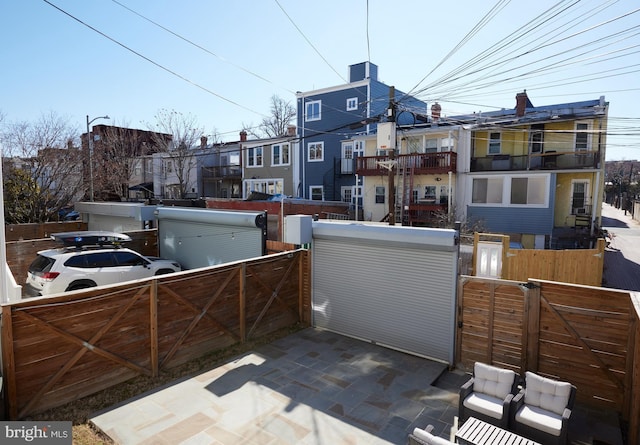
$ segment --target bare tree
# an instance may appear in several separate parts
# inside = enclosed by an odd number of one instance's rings
[[[289,102],[274,94],[270,100],[270,115],[263,118],[261,124],[256,128],[251,124],[247,125],[243,124],[243,130],[257,138],[270,137],[279,137],[287,134],[287,128],[296,115],[296,108]]]
[[[169,134],[173,136],[170,142],[159,137],[156,143],[158,150],[165,153],[168,157],[165,161],[165,172],[168,182],[173,176],[177,181],[178,194],[180,198],[185,198],[190,191],[189,189],[193,184],[192,175],[195,171],[196,161],[195,154],[193,150],[199,143],[204,130],[198,126],[197,118],[190,114],[185,114],[172,110],[163,109],[156,114],[156,125],[152,127],[154,132],[161,134]]]
[[[6,169],[5,183],[9,191],[14,190],[20,193],[19,199],[5,194],[5,198],[14,199],[14,204],[19,206],[20,210],[14,213],[20,222],[43,222],[57,219],[58,210],[71,204],[82,197],[83,183],[82,153],[78,146],[78,131],[69,124],[69,120],[52,112],[43,115],[35,122],[19,122],[6,124],[0,136],[5,150],[3,164]],[[30,179],[22,190],[13,186],[12,181],[17,184],[27,177]],[[9,220],[14,217],[6,212]]]

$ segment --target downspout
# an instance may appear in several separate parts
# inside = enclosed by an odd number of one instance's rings
[[[448,173],[448,182],[449,180],[448,187],[448,216],[449,220],[450,220],[452,212],[452,173],[450,170]]]

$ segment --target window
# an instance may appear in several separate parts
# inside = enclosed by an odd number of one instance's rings
[[[501,152],[501,133],[497,132],[492,132],[489,134],[488,149],[488,154],[500,154]]]
[[[310,194],[311,200],[324,200],[323,191],[323,186],[310,186]]]
[[[576,122],[575,139],[575,151],[590,151],[589,123],[580,122]]]
[[[503,206],[528,206],[532,207],[543,208],[549,205],[550,174],[529,175],[530,176],[518,175],[507,175],[498,177],[478,178],[473,178],[471,194],[473,204],[483,204]]]
[[[348,98],[346,102],[346,110],[349,111],[357,110],[358,108],[358,99],[356,98]]]
[[[472,203],[497,204],[502,204],[503,184],[503,178],[473,178]]]
[[[342,202],[346,202],[350,203],[352,202],[353,192],[353,187],[349,186],[345,186],[341,187],[341,198]]]
[[[407,143],[407,153],[410,154],[421,153],[423,152],[422,145],[422,139],[421,137],[417,137],[413,136],[415,137],[407,137],[406,141]]]
[[[112,256],[111,252],[100,252],[98,253],[94,253],[86,255],[87,263],[87,268],[111,267],[115,266]]]
[[[282,194],[284,187],[284,180],[280,178],[270,178],[268,179],[248,179],[243,181],[243,199],[247,199],[251,194],[253,192],[257,192],[271,194]]]
[[[306,103],[306,108],[305,121],[309,122],[310,121],[315,121],[321,119],[321,101],[311,101]]]
[[[443,152],[454,151],[454,142],[453,138],[443,138],[441,139],[440,140],[440,151]]]
[[[571,214],[583,214],[587,213],[588,199],[589,182],[587,181],[576,180],[572,182]]]
[[[544,124],[533,124],[530,131],[529,136],[529,149],[530,153],[542,153],[544,134]]]
[[[433,153],[437,152],[437,139],[426,139],[425,144],[425,153]]]
[[[440,188],[440,204],[448,204],[449,187],[448,185],[441,185]]]
[[[289,165],[290,161],[289,160],[289,144],[273,144],[272,147],[272,166]]]
[[[532,204],[545,204],[545,196],[546,182],[545,178],[515,177],[511,179],[511,204],[521,204],[525,205]]]
[[[114,252],[114,254],[117,265],[122,266],[137,266],[146,265],[147,261],[141,257],[131,252],[125,252],[119,251],[121,252]]]
[[[436,195],[436,186],[429,185],[424,187],[424,199],[427,200],[433,200],[435,203]]]
[[[323,161],[323,142],[313,142],[308,144],[308,161]]]
[[[259,167],[263,166],[263,146],[253,147],[247,150],[247,167]]]
[[[375,189],[375,203],[378,204],[384,204],[385,202],[386,191],[384,186],[376,186]]]

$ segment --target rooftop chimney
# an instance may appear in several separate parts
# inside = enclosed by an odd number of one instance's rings
[[[516,117],[522,117],[525,115],[525,111],[528,105],[532,105],[530,103],[525,89],[524,92],[516,94]]]
[[[436,101],[431,107],[431,116],[433,121],[437,121],[440,119],[441,113],[441,106]]]
[[[244,130],[243,129],[240,133],[240,142],[246,142],[247,140],[247,132]]]
[[[296,126],[294,125],[288,125],[287,128],[287,136],[294,137],[296,136]]]
[[[208,139],[207,136],[201,136],[200,141],[201,149],[205,149],[206,148]]]

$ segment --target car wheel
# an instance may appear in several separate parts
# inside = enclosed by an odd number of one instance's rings
[[[79,281],[71,283],[67,288],[66,291],[70,291],[88,288],[97,286],[95,282],[84,280],[86,281]]]
[[[156,277],[158,275],[162,275],[175,272],[174,270],[168,269],[160,269],[155,273]]]

